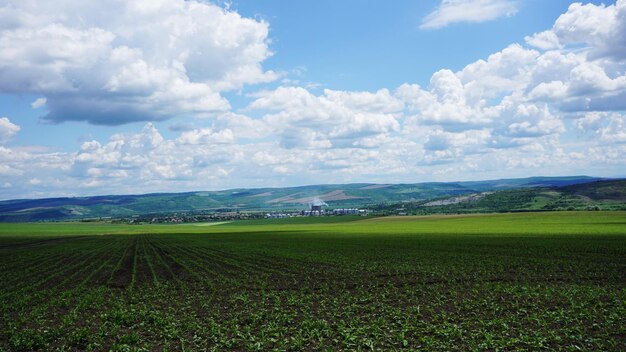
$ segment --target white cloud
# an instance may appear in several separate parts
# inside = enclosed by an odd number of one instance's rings
[[[358,141],[363,138],[386,134],[399,130],[400,125],[393,113],[402,109],[403,103],[398,99],[392,96],[388,90],[384,89],[374,93],[364,92],[353,92],[324,90],[324,95],[316,96],[301,87],[280,87],[272,91],[261,92],[256,95],[256,99],[249,105],[248,110],[266,110],[270,112],[263,116],[263,122],[272,128],[275,134],[281,137],[281,146],[289,148],[301,147],[308,148],[354,147],[359,145]]]
[[[179,138],[178,141],[183,144],[190,144],[194,145],[203,144],[228,144],[233,142],[234,140],[233,132],[229,129],[226,129],[216,132],[209,128],[202,129],[196,129],[189,131],[183,132]]]
[[[575,120],[574,125],[577,129],[605,145],[621,144],[626,143],[626,115],[621,113],[591,112],[584,115],[584,116]]]
[[[444,93],[439,80],[433,75],[437,81],[434,86],[431,78],[431,83],[432,89],[428,90],[424,90],[420,86],[412,84],[404,84],[398,88],[397,95],[407,104],[408,110],[416,113],[408,119],[414,119],[416,124],[442,125],[452,129],[461,129],[473,126],[477,126],[488,122],[472,107],[467,105],[463,95],[454,96],[450,94],[458,86],[456,81],[451,88]],[[452,80],[447,81],[449,84]]]
[[[528,85],[531,78],[531,74],[536,66],[539,59],[540,53],[534,50],[525,48],[518,44],[512,44],[501,51],[490,55],[487,60],[479,60],[464,67],[458,74],[470,101],[477,102],[481,99],[488,99],[500,96],[504,93],[510,93],[520,89]]]
[[[626,1],[622,0],[617,0],[615,4],[607,6],[603,4],[599,5],[589,4],[574,3],[569,6],[568,11],[557,19],[552,30],[558,37],[560,42],[566,44],[584,44],[592,48],[591,54],[595,57],[601,57],[606,56],[618,59],[622,59],[626,58],[626,42],[624,39],[626,36]]]
[[[537,33],[531,36],[526,36],[524,39],[527,44],[532,46],[543,50],[558,49],[562,47],[560,43],[557,35],[552,31],[545,31],[543,32]]]
[[[565,98],[567,95],[567,86],[561,81],[551,81],[549,82],[541,82],[531,90],[528,96],[532,100],[552,100],[552,101]]]
[[[344,106],[350,109],[366,111],[374,113],[390,113],[399,111],[403,109],[403,103],[399,100],[391,95],[388,89],[381,89],[373,93],[369,92],[358,92],[336,91],[328,89],[324,89],[324,95],[328,100]]]
[[[15,3],[0,3],[0,92],[21,94],[26,93],[42,95],[32,106],[40,108],[45,102],[48,112],[44,117],[48,121],[82,120],[97,124],[119,124],[140,120],[160,120],[181,114],[208,115],[230,109],[230,103],[221,96],[222,92],[240,88],[245,85],[271,81],[277,78],[277,73],[262,70],[261,63],[273,53],[269,50],[268,23],[242,17],[238,13],[204,2],[179,0],[169,1],[84,1],[77,5],[75,1],[57,1],[50,3],[26,0]]]
[[[37,109],[42,107],[46,105],[47,99],[45,98],[39,98],[37,99],[31,103],[31,107],[34,109]]]
[[[424,18],[420,26],[421,29],[437,29],[445,27],[451,24],[465,22],[478,23],[493,20],[505,16],[513,16],[518,10],[518,1],[512,0],[442,0],[438,8]]]
[[[230,145],[233,141],[233,133],[229,130],[214,131],[210,128],[195,129],[183,132],[177,139],[165,139],[152,124],[147,124],[140,133],[132,134],[121,134],[113,135],[105,145],[95,141],[86,142],[82,145],[80,150],[73,159],[71,168],[74,177],[85,178],[90,181],[100,178],[112,178],[108,182],[124,183],[136,179],[148,182],[192,180],[199,170],[216,168],[229,160],[237,160],[237,148]]]
[[[626,88],[626,75],[618,77],[614,79],[610,78],[601,66],[592,62],[584,62],[573,69],[570,73],[569,82],[569,93],[573,95],[587,95],[598,92],[609,92]]]
[[[20,131],[21,128],[17,125],[13,124],[7,117],[4,117],[0,118],[0,143],[4,143],[6,142],[13,137],[16,133]]]
[[[22,171],[5,164],[0,164],[0,176],[6,177],[15,176],[20,176],[24,173]]]
[[[254,139],[268,137],[273,134],[273,128],[263,121],[257,119],[253,119],[245,115],[230,112],[228,113],[222,114],[216,117],[214,121],[214,127],[221,129],[230,129],[237,138],[249,138]]]

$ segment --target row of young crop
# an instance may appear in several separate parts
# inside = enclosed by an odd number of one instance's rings
[[[103,243],[83,251],[76,257],[74,257],[67,261],[62,261],[60,265],[46,277],[42,277],[37,281],[28,283],[27,279],[23,288],[11,292],[18,299],[12,304],[26,304],[31,305],[39,303],[36,298],[45,300],[49,297],[63,297],[60,292],[74,291],[84,289],[86,285],[94,275],[103,270],[108,263],[115,257],[115,249],[120,247],[118,243],[112,241]]]
[[[19,289],[12,291],[12,297],[6,297],[10,302],[7,314],[8,322],[6,333],[10,345],[17,349],[28,349],[53,344],[63,336],[67,327],[73,325],[78,316],[78,312],[84,311],[85,307],[93,306],[93,302],[103,302],[104,298],[101,292],[96,288],[103,280],[93,283],[94,279],[110,275],[111,263],[124,247],[125,243],[107,240],[81,242],[81,246],[60,247],[66,254],[66,258],[58,261],[55,266],[55,270],[48,271],[47,275],[33,281],[25,280],[25,284]],[[34,260],[38,251],[32,251]]]
[[[28,275],[19,271],[13,271],[15,277],[10,290],[3,290],[3,299],[11,300],[13,306],[18,306],[30,304],[30,301],[38,297],[42,299],[49,295],[62,290],[69,285],[75,285],[74,279],[84,273],[89,271],[91,267],[98,264],[98,258],[109,257],[109,249],[113,247],[117,243],[108,241],[102,243],[90,244],[74,252],[66,250],[66,254],[65,258],[59,258],[48,266],[48,269],[42,268],[40,273]],[[26,269],[29,262],[37,261],[39,253],[33,252],[31,257],[26,259],[23,264]]]

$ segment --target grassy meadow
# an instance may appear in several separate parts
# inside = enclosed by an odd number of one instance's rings
[[[626,350],[626,212],[556,212],[482,215],[365,218],[353,217],[303,218],[206,224],[164,225],[124,225],[101,223],[44,223],[0,224],[0,350],[16,351],[47,350],[181,351],[186,350],[420,350],[429,351],[516,350],[611,351]]]

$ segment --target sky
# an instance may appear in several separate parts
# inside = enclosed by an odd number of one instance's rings
[[[0,199],[147,193],[338,183],[403,183],[476,180],[536,176],[578,175],[626,177],[626,0],[595,2],[521,0],[327,1],[60,0],[56,1],[0,1]]]

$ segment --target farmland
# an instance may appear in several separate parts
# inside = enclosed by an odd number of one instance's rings
[[[625,350],[626,346],[626,212],[557,212],[487,215],[409,217],[296,219],[224,223],[213,226],[181,225],[119,225],[100,223],[56,223],[0,224],[0,350],[104,350],[127,351],[156,350],[440,350]]]

